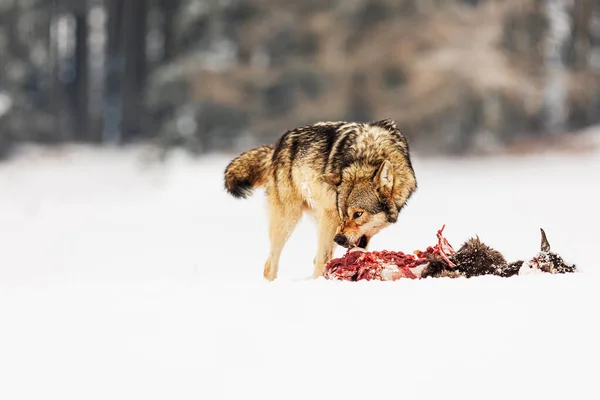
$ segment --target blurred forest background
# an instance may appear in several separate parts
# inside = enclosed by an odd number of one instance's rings
[[[271,142],[288,129],[322,120],[371,120],[393,117],[415,148],[429,153],[452,154],[485,151],[509,146],[521,140],[541,141],[575,136],[575,131],[600,122],[600,0],[127,0],[0,0],[0,153],[6,156],[17,143],[32,142],[49,144],[71,142],[127,144],[148,141],[164,148],[183,147],[197,154],[245,149],[256,144]]]

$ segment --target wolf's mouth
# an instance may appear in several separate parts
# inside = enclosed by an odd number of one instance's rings
[[[366,249],[366,248],[368,244],[369,240],[366,236],[367,235],[362,235],[364,236],[361,236],[356,246],[361,248]]]

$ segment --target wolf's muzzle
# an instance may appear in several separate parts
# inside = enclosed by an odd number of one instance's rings
[[[346,247],[347,245],[347,240],[346,236],[337,234],[334,238],[334,242],[341,246]]]

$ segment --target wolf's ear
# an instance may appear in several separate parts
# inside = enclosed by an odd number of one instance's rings
[[[379,120],[379,121],[370,122],[369,125],[378,127],[390,130],[397,130],[396,123],[394,120],[388,118],[388,119]]]
[[[375,177],[375,181],[374,182],[375,186],[381,190],[386,192],[391,193],[393,186],[394,177],[393,172],[393,167],[391,163],[387,160],[382,162],[382,163]]]
[[[341,182],[341,178],[340,174],[334,173],[329,173],[327,174],[323,174],[322,177],[323,181],[333,186],[338,186]]]

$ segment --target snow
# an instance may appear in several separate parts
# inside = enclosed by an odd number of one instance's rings
[[[268,284],[261,277],[268,250],[265,202],[262,190],[246,201],[229,198],[222,188],[222,173],[229,156],[216,155],[196,160],[176,154],[163,166],[151,162],[145,149],[67,147],[50,150],[30,148],[0,168],[0,398],[5,399],[388,399],[565,399],[599,399],[600,391],[596,381],[600,368],[600,332],[597,307],[600,299],[597,257],[600,162],[599,153],[456,159],[414,159],[419,188],[397,223],[371,240],[371,248],[410,251],[436,243],[436,231],[446,223],[445,235],[455,248],[473,234],[500,251],[511,261],[531,257],[540,249],[540,227],[544,227],[553,250],[580,267],[580,273],[556,276],[537,274],[509,278],[437,279],[347,283],[310,279],[317,237],[313,223],[305,219],[291,236],[281,258],[280,279]]]

